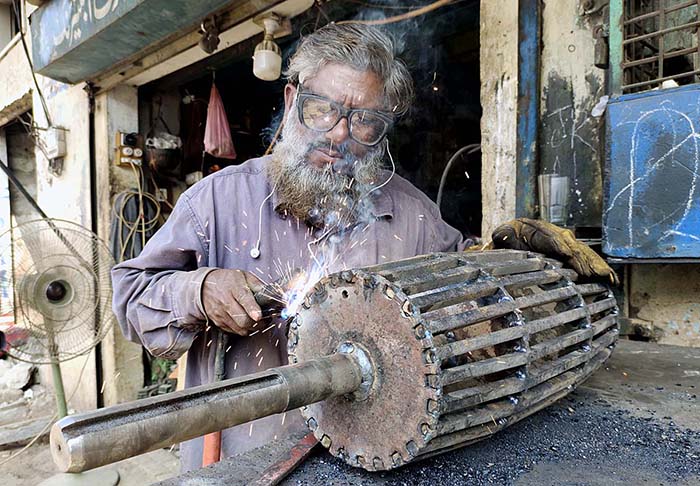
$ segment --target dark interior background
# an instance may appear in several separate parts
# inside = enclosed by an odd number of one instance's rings
[[[479,17],[479,1],[464,0],[416,18],[382,26],[396,38],[399,53],[407,64],[415,80],[416,102],[410,113],[400,120],[390,138],[390,149],[397,164],[397,173],[409,180],[435,201],[442,172],[451,156],[464,145],[480,142]],[[200,170],[206,175],[214,170],[261,155],[267,147],[279,123],[283,106],[282,95],[285,81],[264,82],[252,75],[252,51],[262,36],[257,37],[212,55],[200,62],[141,87],[139,92],[141,133],[163,130],[162,123],[154,121],[160,111],[170,130],[183,139],[183,156],[179,166],[168,172],[153,174],[160,187],[176,186],[187,173]],[[444,219],[467,235],[479,234],[481,222],[480,152],[458,158],[448,175],[441,207]],[[332,20],[355,19],[375,19],[405,13],[414,2],[403,2],[390,8],[368,8],[361,2],[331,2],[322,6],[316,6],[293,20],[293,35],[277,40],[283,52],[283,67],[299,38]],[[236,160],[217,159],[203,154],[203,137],[209,96],[213,78],[224,102],[238,156]]]

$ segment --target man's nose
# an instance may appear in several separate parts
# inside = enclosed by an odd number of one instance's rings
[[[330,140],[334,145],[340,145],[344,143],[348,140],[349,136],[349,130],[347,118],[343,116],[339,121],[330,131],[326,133],[326,139]]]

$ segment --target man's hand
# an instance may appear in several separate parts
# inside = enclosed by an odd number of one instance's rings
[[[255,323],[262,319],[262,311],[254,297],[254,293],[262,289],[264,284],[253,274],[240,270],[218,269],[209,273],[204,280],[202,290],[202,301],[205,313],[212,322],[224,331],[246,336],[250,333]]]
[[[554,225],[544,221],[519,218],[498,227],[492,234],[494,248],[503,248],[535,251],[568,263],[580,276],[604,279],[618,286],[619,282],[616,274],[603,259],[585,244],[577,240],[572,231]]]

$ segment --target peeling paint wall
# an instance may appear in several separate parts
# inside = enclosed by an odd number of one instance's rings
[[[70,86],[37,75],[42,90],[47,100],[48,109],[54,125],[64,127],[66,131],[66,144],[67,154],[64,160],[62,173],[59,177],[49,171],[49,162],[40,150],[36,148],[37,203],[49,217],[67,220],[81,225],[89,229],[91,225],[90,181],[88,111],[88,102],[87,95],[81,86]],[[95,354],[94,350],[88,354],[61,364],[67,396],[77,387],[77,391],[68,404],[69,409],[88,410],[96,408],[98,390]],[[46,127],[47,123],[38,94],[34,93],[33,105],[35,121],[41,127]],[[43,377],[51,376],[46,368],[42,373]],[[50,379],[44,379],[42,383],[51,383]]]
[[[21,43],[15,43],[12,47],[7,50],[0,59],[0,95],[0,126],[4,125],[9,122],[16,116],[27,111],[31,106],[31,91],[33,86],[30,69],[23,50]]]
[[[595,41],[593,31],[596,26],[608,21],[602,14],[608,10],[602,9],[593,14],[585,14],[583,2],[578,0],[545,0],[543,4],[543,18],[541,74],[542,86],[540,140],[540,173],[559,173],[570,177],[569,214],[569,226],[600,226],[602,202],[602,119],[591,116],[591,110],[605,93],[604,70],[596,68],[594,64]],[[604,0],[596,0],[593,4],[599,5]]]
[[[540,164],[540,173],[557,171],[572,177],[569,224],[577,226],[601,226],[604,141],[602,119],[590,116],[592,109],[606,92],[605,81],[606,71],[595,67],[595,27],[607,21],[607,9],[601,8],[606,0],[543,0],[541,77]],[[483,113],[481,124],[483,160],[482,185],[483,216],[482,235],[488,236],[494,227],[514,215],[515,199],[515,177],[517,57],[517,1],[493,2],[481,0],[481,98]],[[635,325],[644,328],[643,334],[662,343],[689,346],[700,346],[700,265],[656,264],[632,264],[627,271],[629,315]],[[583,6],[596,11],[587,14]]]
[[[482,0],[480,16],[481,101],[483,113],[481,123],[482,165],[482,236],[487,240],[495,227],[515,217],[516,169],[516,115],[517,93],[518,19],[518,0],[506,0],[497,2]]]
[[[137,88],[123,85],[96,96],[95,103],[95,137],[98,229],[99,235],[105,242],[109,241],[113,199],[120,191],[136,186],[133,171],[128,168],[117,166],[114,161],[116,146],[116,132],[138,132],[138,99]],[[115,321],[113,327],[104,339],[102,347],[102,366],[105,379],[104,396],[105,406],[136,399],[138,391],[143,385],[142,347],[125,339],[117,323]]]

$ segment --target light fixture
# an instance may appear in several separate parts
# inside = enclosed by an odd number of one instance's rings
[[[211,54],[216,51],[220,42],[219,35],[219,31],[214,17],[207,17],[202,22],[200,27],[201,37],[199,41],[199,45],[202,50],[208,54]]]
[[[255,19],[255,23],[262,26],[264,30],[264,39],[255,48],[253,59],[253,73],[257,78],[268,81],[274,81],[280,77],[282,60],[281,51],[279,47],[274,41],[275,34],[280,35],[284,35],[280,30],[285,30],[284,19],[272,12]]]

